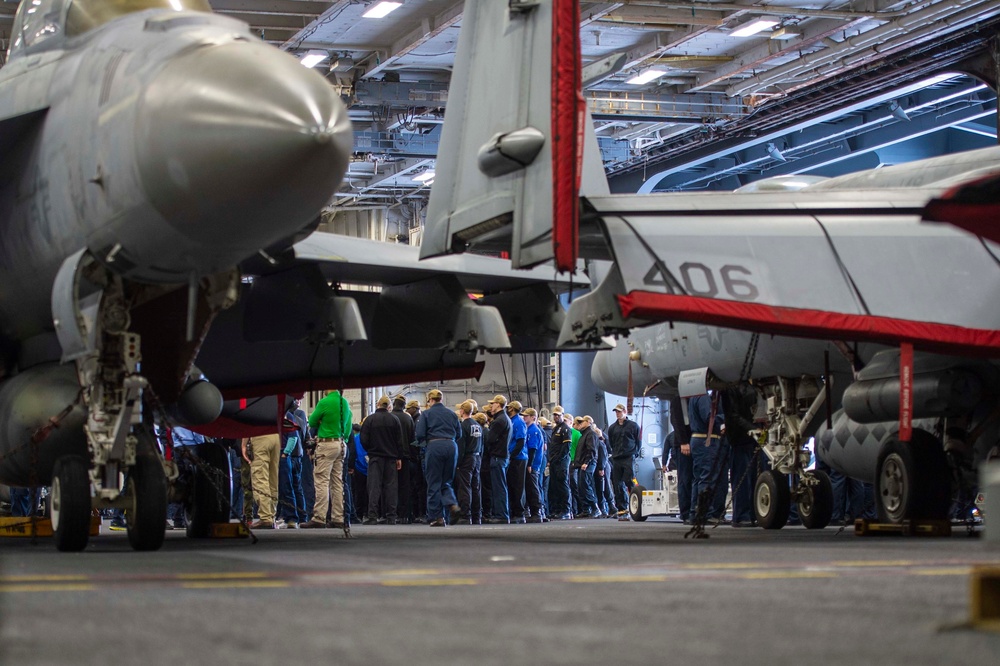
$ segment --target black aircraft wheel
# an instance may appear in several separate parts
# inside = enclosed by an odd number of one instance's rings
[[[165,538],[165,532],[167,505],[167,484],[166,477],[158,456],[148,442],[141,440],[135,463],[128,475],[127,491],[133,500],[132,508],[125,510],[125,516],[129,541],[133,549],[140,551],[154,551],[161,547]]]
[[[187,511],[187,537],[192,538],[208,538],[212,523],[228,523],[230,516],[230,499],[232,495],[232,472],[227,449],[221,445],[213,442],[197,445],[196,452],[199,463],[194,475],[193,490]]]
[[[759,475],[754,490],[754,508],[758,524],[765,529],[781,529],[787,522],[791,507],[790,494],[787,476],[771,470],[766,470]]]
[[[807,486],[806,496],[800,499],[798,503],[798,511],[801,522],[808,529],[822,529],[829,525],[833,510],[833,497],[832,484],[828,475],[819,469],[811,473],[814,478],[818,480],[818,485]]]
[[[629,504],[628,508],[630,516],[632,520],[641,522],[646,520],[647,516],[643,515],[642,510],[642,494],[645,489],[642,485],[636,485],[631,490],[629,496]]]
[[[83,456],[62,456],[55,464],[49,500],[50,504],[50,516],[54,532],[55,543],[58,550],[66,552],[83,550],[87,545],[89,538],[91,518],[91,489],[87,463]]]
[[[878,516],[880,521],[888,523],[899,523],[905,520],[920,519],[940,520],[946,518],[950,502],[950,486],[947,462],[943,449],[937,439],[925,431],[915,430],[910,442],[901,442],[894,438],[885,441],[878,458],[876,486]]]

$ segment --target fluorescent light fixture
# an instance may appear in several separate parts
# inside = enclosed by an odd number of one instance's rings
[[[378,19],[384,17],[401,6],[403,2],[395,2],[382,0],[361,15],[365,18],[371,18]]]
[[[413,180],[421,182],[425,182],[433,179],[436,175],[434,170],[428,170],[416,176],[415,176]]]
[[[300,64],[308,68],[312,68],[324,60],[327,59],[329,54],[325,51],[321,50],[309,50],[300,60]]]
[[[794,29],[789,27],[783,27],[771,33],[770,39],[775,40],[792,40],[801,37],[801,33]]]
[[[652,81],[666,74],[666,71],[654,68],[648,68],[632,78],[627,80],[625,84],[634,85],[643,85]]]
[[[735,30],[729,33],[733,37],[747,37],[755,35],[765,30],[768,30],[776,26],[781,22],[778,19],[770,17],[763,17],[744,24],[740,26]]]

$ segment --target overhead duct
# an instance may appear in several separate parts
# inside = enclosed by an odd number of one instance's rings
[[[727,95],[734,97],[757,91],[777,82],[784,81],[812,72],[814,77],[831,75],[838,71],[852,67],[887,51],[940,37],[945,28],[956,29],[1000,14],[1000,6],[992,0],[956,0],[956,2],[941,2],[927,8],[896,19],[880,27],[844,40],[834,47],[803,56],[788,64],[773,68],[728,87],[726,91]],[[820,67],[830,67],[827,71],[817,72]]]

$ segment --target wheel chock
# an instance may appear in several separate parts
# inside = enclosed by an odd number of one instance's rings
[[[209,538],[245,538],[249,537],[249,531],[243,522],[230,522],[228,523],[211,523],[209,527]]]
[[[49,518],[43,518],[0,516],[0,537],[52,537],[54,532]],[[92,517],[89,536],[98,536],[100,532],[101,521],[99,517]]]
[[[978,566],[973,568],[970,578],[971,606],[970,621],[973,628],[995,632],[1000,632],[1000,567],[992,566]]]
[[[913,521],[904,521],[900,523],[881,523],[866,519],[856,519],[855,524],[855,536],[911,536],[944,537],[951,535],[951,525],[949,521],[939,520]]]

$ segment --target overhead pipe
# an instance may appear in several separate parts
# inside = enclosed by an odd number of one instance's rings
[[[851,63],[900,45],[903,38],[909,45],[940,34],[943,25],[954,26],[990,17],[1000,13],[1000,7],[992,0],[957,0],[953,2],[945,1],[875,29],[844,40],[837,47],[806,55],[788,64],[770,69],[756,76],[743,80],[728,87],[725,94],[734,97],[766,87],[776,81],[787,80],[804,72],[817,70],[825,66],[830,67],[825,74],[847,68]],[[862,50],[870,47],[870,53],[866,56],[858,55]],[[914,25],[922,26],[911,32],[906,29]],[[844,65],[838,65],[835,61],[844,57]],[[845,59],[853,55],[850,61]]]
[[[889,19],[903,16],[912,11],[912,6],[904,10],[863,12],[786,7],[771,5],[762,5],[756,6],[731,3],[697,2],[687,2],[680,0],[663,1],[649,0],[623,0],[624,5],[691,10],[720,11],[732,11],[765,15],[796,16],[853,20],[869,18],[874,19]]]
[[[728,87],[726,91],[727,95],[735,97],[744,94],[749,90],[763,88],[778,80],[786,81],[804,72],[816,70],[837,60],[843,54],[862,49],[873,43],[879,43],[885,46],[892,44],[889,40],[905,32],[906,26],[915,21],[923,23],[935,20],[942,15],[957,12],[966,6],[981,0],[958,0],[954,3],[942,2],[910,15],[909,20],[899,19],[874,29],[839,42],[824,39],[824,43],[833,43],[828,49],[803,56],[785,65],[770,69],[756,76],[743,80]],[[908,42],[913,41],[915,34],[905,34]],[[823,73],[828,74],[839,68],[835,66]],[[935,25],[930,31],[935,31],[940,27]]]

